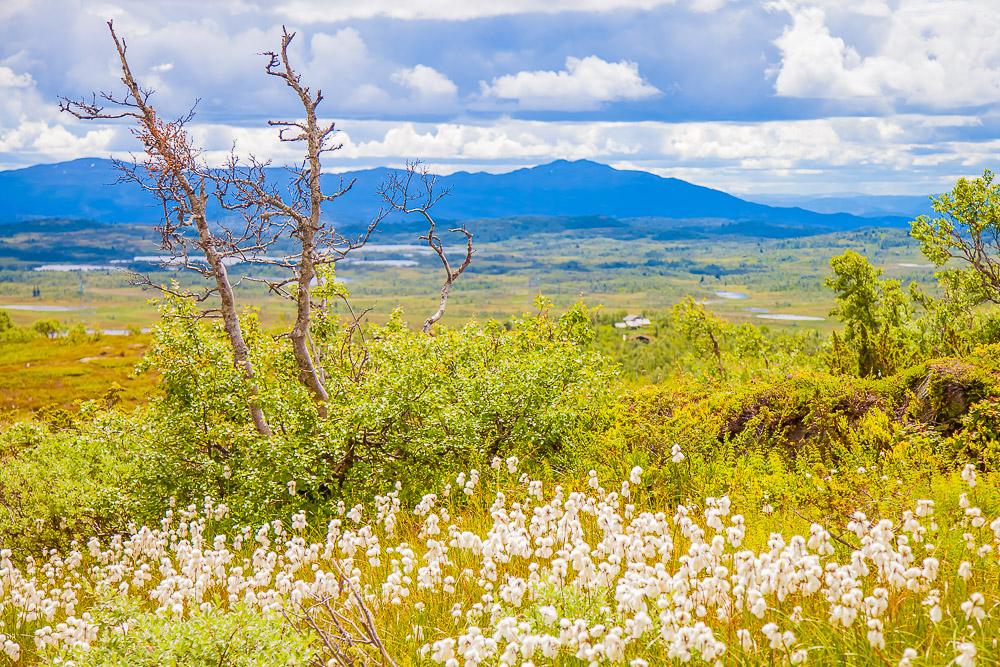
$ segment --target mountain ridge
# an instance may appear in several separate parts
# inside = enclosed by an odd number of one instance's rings
[[[709,220],[738,223],[752,230],[755,224],[801,229],[804,233],[853,229],[868,226],[904,227],[906,216],[884,215],[868,217],[836,212],[817,212],[794,206],[776,206],[749,201],[723,191],[643,171],[618,169],[591,160],[559,160],[502,173],[458,171],[438,178],[439,187],[451,190],[435,209],[441,220],[499,219],[524,216],[569,218],[595,216],[636,219]],[[0,172],[0,222],[46,218],[90,219],[102,223],[156,222],[160,211],[152,197],[134,185],[116,184],[117,174],[112,160],[102,158],[81,158],[74,160]],[[378,167],[338,173],[324,173],[323,179],[331,186],[340,179],[357,179],[351,193],[330,205],[325,213],[348,227],[364,223],[378,208],[377,187],[392,168]],[[272,166],[269,176],[287,180],[287,169]]]

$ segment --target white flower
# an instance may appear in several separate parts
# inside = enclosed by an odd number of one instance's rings
[[[964,466],[961,475],[962,479],[967,483],[970,488],[976,486],[977,477],[975,465],[969,463]]]
[[[554,606],[543,606],[538,608],[538,611],[542,618],[543,622],[547,625],[553,625],[558,619],[558,614]]]
[[[517,471],[519,460],[517,456],[512,456],[507,458],[505,462],[507,469],[510,474],[515,474]]]
[[[685,459],[685,457],[679,444],[673,444],[671,451],[671,461],[674,463],[679,463]]]
[[[961,608],[965,615],[967,620],[975,620],[980,623],[984,619],[986,614],[983,608],[985,601],[983,593],[975,592],[971,594],[969,599],[961,604]]]
[[[5,654],[9,657],[12,662],[19,662],[21,651],[20,645],[9,639],[5,639],[3,643],[3,649]]]
[[[934,501],[932,500],[921,499],[917,501],[915,512],[917,516],[922,518],[932,515],[934,510]]]
[[[952,663],[960,667],[975,667],[975,660],[977,653],[975,645],[971,642],[956,642],[956,649],[960,652],[955,658]]]
[[[633,485],[638,485],[641,483],[641,479],[643,471],[642,467],[636,466],[632,468],[630,473],[629,480]]]
[[[875,649],[880,650],[885,648],[885,642],[883,634],[883,625],[881,620],[874,618],[867,620],[868,631],[867,638],[871,647]]]

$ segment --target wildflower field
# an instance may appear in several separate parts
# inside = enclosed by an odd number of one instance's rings
[[[212,502],[169,510],[160,523],[102,540],[98,537],[15,564],[9,549],[2,554],[4,653],[12,664],[210,664],[222,645],[232,648],[231,664],[344,664],[389,662],[431,665],[644,664],[994,664],[1000,660],[998,598],[1000,523],[996,488],[985,488],[970,465],[958,479],[940,479],[909,507],[895,480],[881,486],[903,510],[878,516],[855,512],[846,527],[811,523],[770,504],[735,505],[728,496],[691,499],[673,506],[660,505],[638,465],[622,480],[591,473],[582,486],[546,483],[523,472],[513,456],[480,474],[473,469],[404,510],[398,490],[375,498],[373,507],[339,505],[327,525],[310,521],[307,511],[257,526],[226,525],[227,507]],[[687,458],[677,447],[670,463],[683,476]],[[857,473],[877,489],[882,478],[874,472]]]

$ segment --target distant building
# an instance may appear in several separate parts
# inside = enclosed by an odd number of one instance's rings
[[[624,321],[614,323],[614,328],[625,329],[632,329],[644,327],[651,325],[651,321],[647,318],[636,315],[628,315],[622,320]]]

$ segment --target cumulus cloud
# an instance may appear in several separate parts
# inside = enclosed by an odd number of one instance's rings
[[[640,100],[660,94],[659,90],[645,81],[640,74],[636,63],[626,61],[608,62],[597,56],[589,56],[585,58],[567,57],[564,71],[523,71],[494,78],[491,83],[481,82],[481,91],[484,96],[507,100],[516,100],[521,107],[536,109],[591,109],[607,102],[622,100]]]
[[[452,100],[458,95],[458,89],[455,83],[442,73],[430,67],[418,63],[413,67],[399,70],[393,73],[392,80],[408,89],[412,95],[420,99],[439,100],[437,99]]]
[[[367,46],[357,29],[351,27],[338,30],[334,34],[329,34],[321,32],[313,34],[310,40],[310,59],[308,67],[313,75],[319,75],[323,72],[338,71],[348,74],[364,67],[369,63],[369,54]]]
[[[0,168],[7,168],[29,164],[62,161],[86,156],[105,155],[111,150],[121,133],[116,128],[104,127],[81,132],[78,128],[72,128],[65,125],[43,121],[25,119],[12,127],[0,127],[0,157]],[[6,161],[16,156],[18,163],[10,163]]]
[[[38,90],[36,82],[29,73],[19,72],[7,66],[0,65],[0,131],[17,125],[26,119],[39,120],[51,118],[55,115],[54,105],[47,104]]]
[[[774,85],[777,95],[792,97],[831,98],[886,98],[929,108],[951,108],[1000,102],[1000,45],[994,23],[983,18],[993,14],[996,8],[992,0],[954,0],[944,3],[933,0],[900,0],[894,11],[883,2],[874,0],[859,4],[794,0],[781,0],[770,5],[788,13],[792,21],[775,42],[782,55]],[[830,26],[832,17],[848,24],[853,16],[879,17],[868,25],[874,33],[866,40],[872,45],[866,52],[847,37],[834,34]]]
[[[29,88],[34,87],[34,82],[30,74],[24,73],[20,74],[15,72],[10,68],[5,66],[0,66],[0,89]]]
[[[297,158],[290,146],[279,144],[264,119],[293,117],[301,111],[281,81],[265,76],[259,51],[276,47],[283,21],[300,29],[291,51],[308,84],[325,92],[322,114],[348,130],[344,147],[327,162],[331,170],[399,163],[406,158],[425,158],[443,167],[501,170],[563,158],[589,158],[744,191],[809,189],[926,191],[991,163],[1000,145],[999,43],[989,20],[995,0],[649,0],[437,0],[348,2],[344,0],[176,0],[170,3],[132,3],[115,0],[0,0],[0,167],[86,156],[116,154],[135,147],[124,125],[109,127],[76,122],[56,110],[55,98],[116,87],[120,75],[103,20],[111,16],[129,41],[133,69],[154,89],[164,114],[183,113],[194,99],[201,98],[194,130],[214,161],[236,140],[242,149],[282,163]]]
[[[492,170],[542,163],[555,159],[590,159],[690,179],[705,185],[746,192],[832,191],[857,190],[860,181],[868,191],[925,193],[945,190],[956,175],[972,175],[991,163],[1000,141],[943,140],[982,124],[976,116],[907,114],[888,117],[844,117],[795,121],[734,122],[575,122],[502,120],[488,124],[449,123],[351,124],[351,139],[338,158],[354,164],[397,164],[404,157],[416,157],[461,170],[474,165],[492,165]]]

